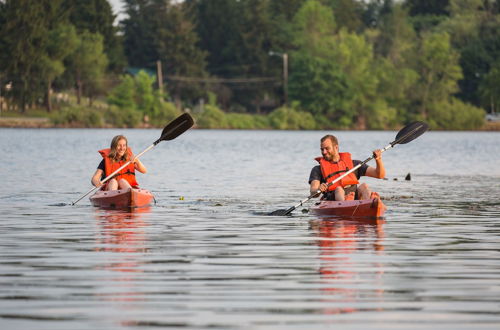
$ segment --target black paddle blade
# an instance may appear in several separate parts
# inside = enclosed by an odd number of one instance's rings
[[[293,208],[285,209],[279,209],[275,211],[269,213],[268,215],[271,216],[285,216],[290,214],[295,208],[296,207],[291,207]]]
[[[188,113],[184,113],[178,117],[168,124],[163,130],[161,136],[154,144],[157,144],[161,141],[174,139],[186,131],[193,126],[194,122],[192,117]]]
[[[395,141],[391,145],[400,144],[404,144],[408,143],[412,141],[420,136],[428,130],[428,126],[425,122],[416,121],[409,124],[400,130],[397,135]]]

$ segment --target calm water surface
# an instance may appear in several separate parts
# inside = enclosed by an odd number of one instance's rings
[[[409,144],[399,145],[383,154],[389,180],[363,180],[382,195],[388,209],[384,220],[321,219],[306,212],[311,203],[300,208],[290,217],[269,217],[265,213],[294,205],[308,195],[307,179],[315,156],[319,155],[319,139],[327,132],[245,131],[216,131],[190,130],[173,141],[163,142],[142,158],[150,173],[138,177],[140,184],[155,193],[157,205],[137,213],[93,209],[86,197],[76,207],[69,204],[90,189],[90,178],[100,159],[97,150],[107,146],[114,134],[125,133],[137,154],[158,138],[160,130],[56,130],[0,129],[0,148],[2,156],[0,195],[0,329],[131,329],[164,327],[191,329],[310,329],[336,327],[344,329],[405,329],[438,327],[452,329],[500,328],[500,132],[429,132]],[[373,149],[384,147],[393,140],[397,132],[336,132],[343,150],[351,152],[356,159],[365,160]],[[412,181],[403,180],[411,172]]]

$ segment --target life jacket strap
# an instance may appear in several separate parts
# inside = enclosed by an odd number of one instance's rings
[[[350,170],[347,168],[344,170],[340,170],[332,173],[328,175],[325,179],[326,182],[328,182],[328,179],[334,176],[343,172],[347,172]]]

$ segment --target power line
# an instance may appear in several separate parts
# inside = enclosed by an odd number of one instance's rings
[[[244,78],[210,78],[196,77],[174,76],[166,76],[166,80],[184,82],[214,83],[235,84],[257,83],[261,83],[272,82],[272,83],[280,81],[280,79],[275,77],[266,77]]]

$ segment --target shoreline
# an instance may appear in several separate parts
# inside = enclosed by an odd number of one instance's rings
[[[93,129],[100,128],[104,129],[113,128],[121,128],[119,127],[86,127],[78,125],[55,125],[51,122],[49,118],[39,117],[0,117],[0,128],[89,128]],[[474,130],[462,130],[465,131],[500,131],[500,122],[486,122],[480,129]],[[136,127],[141,129],[148,128],[156,128],[149,126],[142,127]],[[445,131],[443,130],[433,130],[436,131]]]

